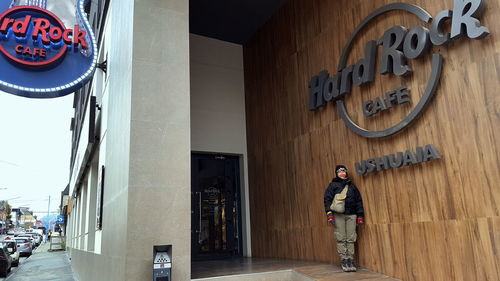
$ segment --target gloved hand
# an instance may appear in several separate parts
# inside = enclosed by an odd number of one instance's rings
[[[364,224],[364,218],[362,217],[358,217],[356,223],[358,225]]]
[[[333,215],[333,213],[334,212],[330,211],[328,213],[327,211],[327,216],[328,222],[329,224],[334,225],[335,223],[335,219]]]

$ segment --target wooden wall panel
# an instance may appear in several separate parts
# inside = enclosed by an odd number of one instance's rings
[[[399,134],[381,139],[367,139],[354,134],[345,126],[332,103],[314,113],[308,110],[308,80],[322,69],[335,72],[342,48],[357,24],[372,11],[392,1],[312,0],[289,0],[244,48],[247,125],[252,236],[252,252],[254,256],[332,262],[338,262],[332,230],[326,223],[323,207],[323,192],[333,176],[335,164],[346,163],[363,196],[367,223],[359,230],[358,259],[361,265],[376,271],[405,280],[500,280],[500,144],[500,23],[497,18],[500,13],[500,1],[488,1],[481,23],[489,28],[491,35],[482,40],[460,39],[446,46],[433,47],[432,52],[442,54],[444,62],[440,84],[430,105],[416,122]],[[361,126],[375,130],[385,128],[399,121],[410,112],[421,96],[430,72],[430,55],[421,59],[409,61],[415,73],[406,78],[376,75],[376,82],[361,88],[355,86],[345,101],[350,116]],[[363,177],[354,173],[354,162],[421,146],[433,143],[443,158],[425,163],[368,175]],[[378,40],[386,29],[395,25],[403,25],[409,28],[422,24],[413,16],[400,12],[393,12],[379,18],[358,37],[347,63],[353,63],[363,56],[364,44],[369,40]],[[410,87],[413,104],[400,106],[371,118],[365,118],[361,111],[361,104],[404,84]],[[406,2],[421,6],[432,15],[446,9],[453,9],[453,0],[420,0]]]

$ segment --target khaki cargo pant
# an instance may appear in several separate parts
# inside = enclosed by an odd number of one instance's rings
[[[334,213],[335,223],[335,229],[334,231],[337,243],[337,250],[342,260],[343,259],[354,259],[354,254],[355,248],[354,244],[357,238],[356,229],[356,223],[357,215],[346,215],[342,214]]]

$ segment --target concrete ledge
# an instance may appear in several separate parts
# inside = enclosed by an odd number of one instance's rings
[[[223,276],[196,279],[192,279],[192,281],[251,281],[255,280],[262,281],[281,281],[285,280],[292,281],[314,281],[314,279],[309,278],[292,270],[282,270],[280,271],[266,272],[247,274],[243,274]]]

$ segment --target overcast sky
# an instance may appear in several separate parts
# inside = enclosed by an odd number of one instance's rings
[[[60,203],[60,194],[69,182],[69,164],[71,145],[70,121],[73,114],[72,102],[73,94],[60,98],[50,99],[29,99],[8,94],[0,91],[0,200],[10,199],[10,204],[14,207],[25,206],[36,212],[39,218],[47,214],[49,194],[51,196],[50,211],[56,211]]]

